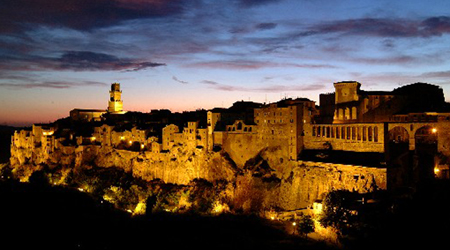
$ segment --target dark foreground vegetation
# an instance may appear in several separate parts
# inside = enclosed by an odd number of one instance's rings
[[[450,183],[446,180],[435,180],[414,190],[408,189],[389,191],[379,191],[362,195],[354,192],[341,190],[328,193],[323,202],[324,206],[323,212],[319,219],[323,225],[331,226],[338,229],[340,241],[344,249],[413,249],[424,246],[428,249],[441,249],[448,244],[448,238],[450,234]]]
[[[132,217],[129,213],[118,210],[105,201],[95,199],[92,195],[80,192],[74,189],[29,183],[19,183],[15,181],[0,181],[0,218],[3,231],[0,240],[0,249],[158,249],[283,249],[327,249],[324,244],[311,241],[298,237],[291,236],[271,222],[252,216],[235,215],[201,216],[193,214],[180,215],[163,213]]]

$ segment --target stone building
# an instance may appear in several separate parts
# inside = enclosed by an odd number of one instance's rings
[[[321,95],[320,112],[321,116],[315,118],[312,123],[305,125],[304,149],[318,155],[322,158],[314,160],[331,161],[337,161],[339,154],[341,160],[346,158],[347,163],[352,164],[350,158],[366,158],[368,162],[378,161],[378,167],[387,167],[391,173],[390,184],[395,186],[410,185],[415,185],[433,177],[433,170],[442,160],[437,160],[436,155],[442,155],[446,160],[450,156],[449,145],[449,105],[445,100],[442,89],[434,85],[422,83],[417,83],[403,86],[392,91],[365,91],[360,89],[361,84],[352,80],[333,84],[336,92]],[[448,172],[448,162],[447,167],[438,172]],[[309,156],[310,160],[315,158]]]
[[[289,99],[283,100],[277,103],[270,104],[264,107],[255,109],[255,123],[257,126],[259,139],[266,142],[266,146],[279,147],[285,148],[288,156],[287,158],[291,160],[296,160],[303,147],[304,125],[310,123],[312,115],[315,111],[315,103],[308,99],[301,98],[295,100]]]
[[[110,100],[108,102],[108,107],[107,111],[110,113],[115,114],[122,114],[124,113],[123,108],[123,102],[121,98],[122,91],[120,89],[120,84],[118,83],[115,83],[111,84],[110,96]]]
[[[110,95],[110,99],[108,101],[108,107],[106,110],[100,109],[81,109],[77,108],[70,111],[70,116],[72,120],[77,121],[91,122],[92,121],[101,121],[104,114],[122,114],[127,113],[123,109],[123,102],[121,98],[122,91],[120,89],[120,83],[112,83],[110,92],[109,90]]]

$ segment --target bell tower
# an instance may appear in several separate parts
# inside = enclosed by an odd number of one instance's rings
[[[122,91],[120,89],[120,83],[112,83],[111,86],[111,90],[109,91],[110,95],[110,99],[108,103],[108,112],[111,113],[116,114],[120,114],[124,113],[123,110],[123,102],[121,99],[121,95]]]

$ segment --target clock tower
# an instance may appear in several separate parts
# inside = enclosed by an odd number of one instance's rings
[[[120,83],[112,83],[111,85],[111,89],[109,92],[110,94],[110,98],[108,104],[108,112],[114,114],[122,114],[124,113],[123,108],[123,102],[121,99],[121,95],[122,91],[120,89]]]

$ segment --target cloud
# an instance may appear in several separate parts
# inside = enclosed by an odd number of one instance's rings
[[[450,33],[450,17],[444,16],[440,16],[438,17],[431,17],[422,21],[418,20],[399,18],[372,18],[350,19],[334,21],[313,25],[307,31],[303,31],[295,34],[297,37],[334,33],[340,33],[348,35],[355,35],[379,37],[424,37],[439,36]]]
[[[260,23],[256,25],[255,24],[255,28],[259,30],[268,30],[273,29],[277,27],[277,24],[275,23]]]
[[[188,67],[203,68],[223,69],[234,70],[254,70],[264,68],[292,67],[297,68],[336,68],[335,66],[327,64],[307,64],[287,63],[283,63],[267,62],[252,60],[231,60],[227,61],[209,61],[193,63],[186,66]]]
[[[83,71],[137,71],[155,67],[164,66],[167,64],[150,62],[136,59],[126,58],[120,58],[113,55],[88,51],[67,51],[62,53],[59,57],[41,57],[37,56],[7,57],[3,60],[0,60],[0,70],[26,70],[30,71],[37,70],[60,70]]]
[[[442,78],[446,79],[450,78],[450,70],[448,71],[443,71],[427,72],[420,75],[420,77],[431,78]]]
[[[271,85],[260,87],[247,87],[231,85],[223,84],[214,81],[208,80],[204,80],[199,83],[207,85],[214,89],[224,91],[229,91],[252,92],[274,92],[276,93],[290,91],[311,91],[320,90],[326,88],[326,86],[322,84],[318,84],[300,85],[302,84],[294,85]]]
[[[0,16],[0,32],[13,32],[26,29],[32,29],[40,25],[55,27],[67,27],[73,29],[86,31],[101,27],[105,27],[115,25],[123,21],[136,19],[164,17],[182,13],[184,1],[180,0],[135,0],[131,1],[119,0],[95,0],[97,1],[86,0],[0,0],[0,5],[4,10]]]
[[[13,89],[26,89],[43,88],[60,89],[64,89],[83,86],[106,86],[107,84],[101,82],[89,81],[74,82],[66,81],[39,81],[41,82],[11,83],[0,83],[0,87],[5,87]]]
[[[253,7],[263,5],[274,3],[280,2],[284,0],[239,0],[241,6],[246,7]]]
[[[188,82],[186,81],[179,80],[177,77],[173,76],[172,78],[173,80],[182,84],[188,84]]]
[[[220,84],[214,81],[208,80],[203,80],[201,83],[209,85],[218,85]]]

